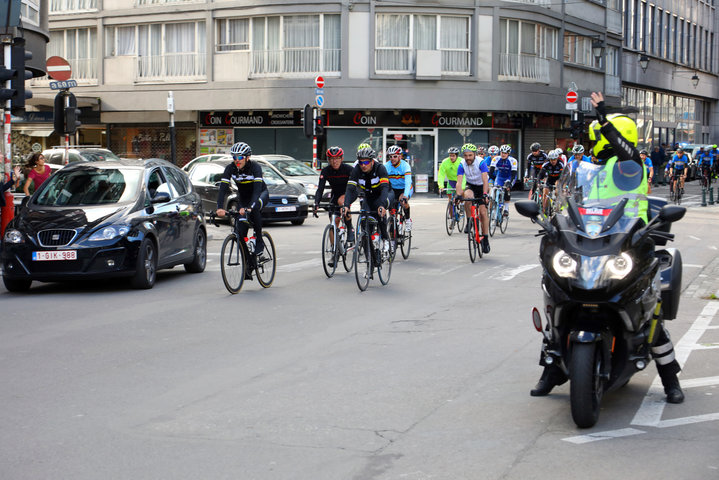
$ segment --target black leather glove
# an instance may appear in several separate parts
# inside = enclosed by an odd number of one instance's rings
[[[605,102],[601,100],[595,108],[595,110],[597,114],[597,119],[601,126],[602,125],[607,122]]]

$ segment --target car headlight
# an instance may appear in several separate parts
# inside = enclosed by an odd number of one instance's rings
[[[104,241],[109,240],[126,235],[129,231],[130,227],[126,225],[111,225],[102,228],[93,233],[89,238],[90,241]]]
[[[554,270],[557,275],[563,278],[575,278],[577,273],[577,262],[569,254],[562,250],[560,250],[553,256],[552,265]]]
[[[14,244],[24,243],[24,237],[22,233],[18,230],[14,229],[7,229],[5,233],[4,238],[5,243]]]
[[[628,253],[624,252],[619,255],[609,259],[606,264],[609,273],[612,278],[621,279],[625,278],[630,273],[633,268],[633,261],[631,257]]]
[[[307,195],[303,194],[300,194],[298,197],[298,202],[301,203],[306,203],[308,202],[308,198]]]
[[[317,191],[318,187],[317,185],[311,183],[307,183],[305,184],[304,185],[306,190],[309,194],[313,194]]]

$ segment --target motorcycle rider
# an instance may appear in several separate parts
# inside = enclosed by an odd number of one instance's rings
[[[638,137],[636,124],[628,117],[621,114],[607,115],[602,93],[592,92],[591,97],[598,118],[590,125],[589,138],[596,141],[594,151],[600,164],[605,164],[612,172],[611,179],[607,178],[604,186],[601,190],[603,195],[614,204],[624,197],[628,197],[629,201],[625,207],[625,215],[638,216],[647,222],[648,201],[646,195],[648,188],[646,170],[636,147]],[[683,403],[684,397],[677,375],[682,370],[675,356],[673,345],[666,327],[662,323],[656,343],[651,349],[652,355],[656,362],[658,373],[662,382],[668,403]],[[545,339],[539,364],[545,367],[537,385],[530,392],[530,396],[544,396],[550,393],[553,387],[564,383],[569,379],[556,364],[547,365],[545,361],[545,348],[551,347]],[[622,162],[630,161],[639,167],[622,167]]]

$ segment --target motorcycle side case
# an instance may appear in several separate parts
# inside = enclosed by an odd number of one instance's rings
[[[666,320],[672,320],[676,318],[679,306],[681,289],[682,271],[682,259],[679,250],[673,248],[655,251],[655,256],[660,262],[661,286],[661,293],[663,317]]]
[[[648,218],[651,222],[651,219],[658,215],[659,212],[663,206],[667,205],[668,202],[664,199],[658,197],[648,196],[648,201],[649,207],[648,214]],[[670,234],[671,227],[671,223],[667,223],[656,229]],[[668,243],[666,239],[655,239],[655,245],[660,246],[664,246]]]

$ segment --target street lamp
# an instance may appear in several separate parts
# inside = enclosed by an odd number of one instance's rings
[[[699,82],[699,78],[697,74],[695,73],[691,78],[692,83],[695,89],[697,87]]]
[[[650,59],[649,58],[644,51],[642,53],[639,59],[639,64],[643,71],[643,73],[646,73]]]
[[[604,44],[601,39],[598,38],[593,41],[592,46],[592,53],[598,63],[604,55],[605,48]]]

